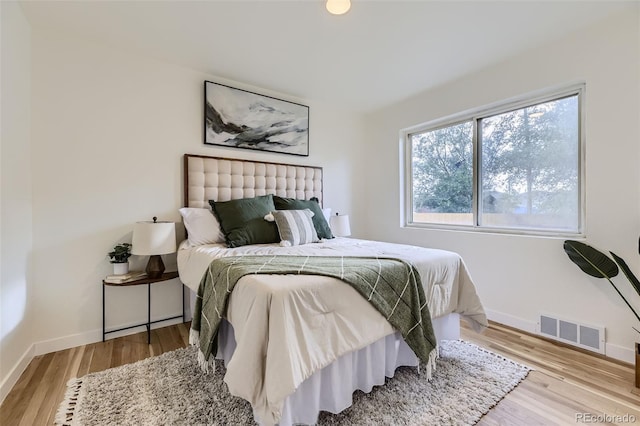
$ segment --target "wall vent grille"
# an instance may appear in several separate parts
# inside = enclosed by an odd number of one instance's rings
[[[605,355],[605,328],[602,326],[596,326],[582,323],[555,315],[544,313],[540,315],[537,327],[538,333],[543,336],[585,349],[600,353]]]

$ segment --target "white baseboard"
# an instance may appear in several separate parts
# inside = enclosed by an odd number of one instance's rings
[[[537,323],[507,314],[496,311],[485,309],[486,314],[488,319],[499,323],[525,331],[530,333],[537,334]]]
[[[9,393],[29,364],[32,360],[35,355],[35,345],[32,344],[25,352],[11,370],[0,386],[0,405]]]
[[[537,335],[541,335],[538,330],[537,322],[527,320],[507,314],[487,309],[484,309],[489,320]],[[629,363],[634,363],[635,358],[634,349],[621,346],[609,343],[605,343],[605,353],[607,357]]]
[[[97,342],[102,339],[102,330],[98,330],[65,336],[48,340],[41,341],[34,343],[35,352],[35,356],[38,356],[79,346]]]
[[[630,349],[626,347],[621,346],[609,343],[605,343],[606,356],[622,361],[632,364],[636,363],[635,362],[635,353],[634,349]]]
[[[102,328],[90,331],[34,343],[35,350],[34,356],[36,356],[58,351],[89,344],[100,342],[102,341]],[[115,338],[138,333],[147,330],[143,324],[142,326],[107,334],[106,339],[109,340]],[[151,325],[151,329],[160,328],[182,323],[182,318],[176,318],[174,319],[165,321]],[[132,322],[115,326],[106,330],[128,327],[140,322]],[[180,312],[174,315],[180,315]]]

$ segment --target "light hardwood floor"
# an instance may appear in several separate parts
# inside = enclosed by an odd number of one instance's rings
[[[613,416],[618,416],[623,420],[625,415],[635,417],[635,424],[640,424],[640,390],[633,387],[634,374],[631,366],[561,345],[497,324],[493,324],[481,335],[463,327],[462,338],[516,361],[526,364],[534,369],[522,383],[481,419],[479,425],[572,425],[584,423],[595,424],[584,415],[579,419],[580,413],[588,413],[594,416],[609,416],[604,423],[626,425],[625,421],[617,421]],[[71,378],[140,360],[185,346],[188,340],[188,323],[152,330],[152,345],[146,345],[146,332],[40,356],[34,359],[0,407],[0,424],[4,426],[15,425],[52,425],[57,408],[63,397],[66,382]]]

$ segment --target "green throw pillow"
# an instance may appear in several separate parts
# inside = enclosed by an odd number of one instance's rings
[[[277,227],[275,223],[265,221],[264,216],[276,209],[272,195],[265,195],[252,198],[248,198],[219,202],[211,200],[209,201],[224,233],[226,242],[229,247],[238,247],[253,244],[259,244],[276,243],[280,241]]]
[[[312,220],[317,233],[318,237],[322,239],[329,239],[334,238],[331,232],[331,230],[324,216],[318,201],[314,200],[301,200],[290,198],[285,198],[277,196],[273,196],[276,210],[299,210],[310,209],[314,214]]]

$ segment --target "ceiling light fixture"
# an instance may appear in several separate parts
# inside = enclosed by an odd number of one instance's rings
[[[340,15],[344,14],[350,10],[351,4],[351,0],[327,0],[326,5],[326,9],[332,14],[336,15]]]

